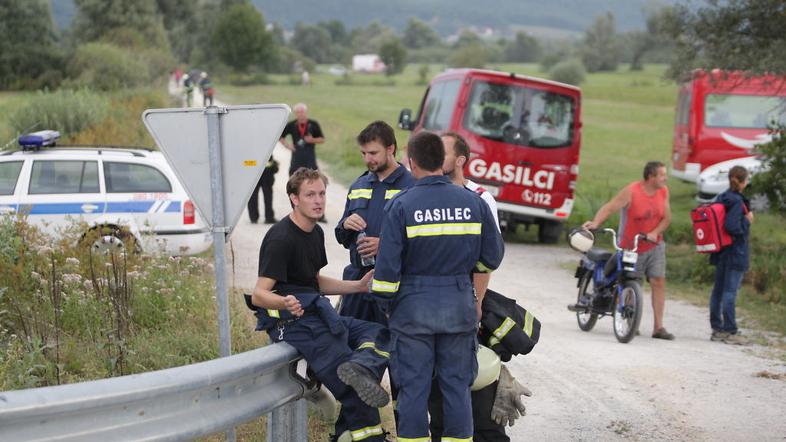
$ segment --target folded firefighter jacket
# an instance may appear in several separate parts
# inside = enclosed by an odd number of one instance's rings
[[[281,284],[277,286],[276,293],[282,296],[293,295],[298,299],[304,312],[302,316],[319,316],[325,323],[333,335],[341,334],[346,328],[341,321],[339,315],[326,297],[312,288]],[[269,330],[281,324],[297,320],[298,318],[285,309],[278,310],[274,309],[266,309],[253,305],[251,301],[251,295],[246,294],[244,297],[248,308],[254,311],[257,318],[257,331]]]
[[[481,326],[479,333],[481,342],[496,352],[504,362],[509,361],[513,355],[529,354],[540,339],[541,323],[531,313],[517,304],[515,300],[506,297],[497,292],[488,289],[483,300]]]

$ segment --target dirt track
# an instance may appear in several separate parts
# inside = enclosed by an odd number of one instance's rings
[[[591,333],[580,332],[573,315],[564,308],[576,298],[575,281],[566,263],[575,264],[579,256],[568,248],[508,243],[503,265],[492,277],[491,288],[516,298],[543,322],[541,342],[530,355],[513,359],[508,365],[515,376],[534,392],[534,397],[525,400],[529,413],[508,431],[512,440],[730,440],[786,440],[786,380],[775,380],[755,376],[760,372],[785,373],[786,365],[782,360],[766,358],[767,348],[757,346],[735,347],[709,341],[708,309],[668,300],[666,308],[665,326],[678,337],[676,341],[668,342],[650,338],[652,322],[649,294],[645,294],[646,306],[639,335],[629,344],[619,344],[614,337],[611,318],[602,318]],[[250,224],[244,213],[230,240],[235,256],[234,286],[251,289],[255,281],[259,246],[268,226]],[[333,182],[328,188],[327,224],[322,225],[326,235],[329,264],[322,273],[339,278],[348,257],[346,251],[334,241],[333,228],[341,214],[346,188]],[[274,203],[278,219],[290,212],[284,187],[290,154],[279,145],[274,154],[281,162],[281,171],[276,178]]]

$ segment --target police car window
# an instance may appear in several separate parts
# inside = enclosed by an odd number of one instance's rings
[[[81,193],[99,193],[99,187],[97,161],[47,160],[36,160],[33,164],[28,194],[58,194]]]
[[[104,161],[104,172],[107,190],[108,193],[168,193],[172,192],[172,186],[168,179],[159,171],[153,167],[145,165],[139,164],[119,162],[108,162]]]
[[[718,94],[710,94],[705,97],[704,110],[705,125],[709,127],[742,128],[750,128],[765,129],[771,125],[786,122],[786,97]]]
[[[460,80],[449,80],[433,85],[430,92],[424,107],[424,115],[423,128],[429,130],[443,130],[449,127],[454,108],[460,88]]]
[[[19,174],[23,165],[23,161],[15,161],[11,162],[4,162],[0,163],[0,195],[10,195],[14,194],[15,189]]]
[[[553,92],[513,85],[492,83],[484,81],[474,81],[463,123],[466,129],[480,136],[497,141],[524,146],[544,148],[562,147],[571,145],[573,141],[574,131],[575,100],[571,97]]]

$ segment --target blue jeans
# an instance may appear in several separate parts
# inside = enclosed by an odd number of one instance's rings
[[[727,260],[720,259],[716,267],[715,280],[710,300],[710,323],[713,330],[725,332],[733,334],[737,332],[736,315],[736,302],[737,292],[740,286],[744,274],[743,270],[732,269]]]

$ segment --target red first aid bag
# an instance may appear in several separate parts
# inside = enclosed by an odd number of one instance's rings
[[[723,203],[713,203],[699,206],[691,211],[691,215],[695,245],[697,253],[713,253],[718,252],[723,248],[732,244],[732,238],[725,229],[724,225],[726,213]]]

